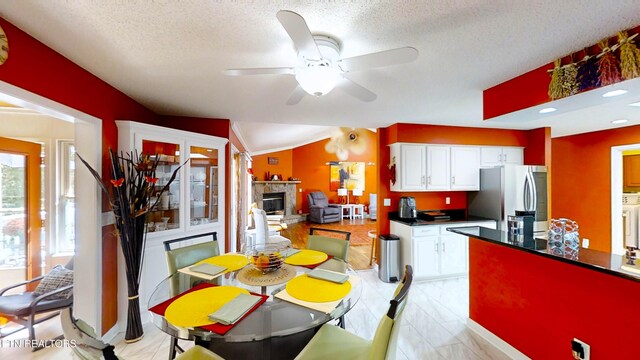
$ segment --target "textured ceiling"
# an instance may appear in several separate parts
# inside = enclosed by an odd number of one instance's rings
[[[380,127],[398,122],[524,128],[522,123],[482,122],[482,90],[514,77],[627,28],[640,24],[640,0],[495,1],[490,0],[378,1],[359,0],[329,1],[170,0],[124,1],[78,0],[58,1],[22,0],[0,2],[0,15],[81,66],[158,113],[170,115],[228,118],[236,124],[251,151],[292,146],[300,140],[283,136],[283,124],[306,124],[320,126]],[[296,83],[291,76],[227,77],[220,72],[226,68],[295,66],[296,56],[291,41],[276,18],[277,10],[291,9],[304,17],[312,32],[331,35],[341,42],[343,57],[412,45],[421,52],[418,60],[409,64],[351,73],[349,77],[377,94],[378,99],[368,104],[356,100],[338,89],[321,98],[306,97],[296,106],[284,105]],[[252,138],[262,139],[261,145],[250,143]],[[261,135],[251,133],[260,128]]]

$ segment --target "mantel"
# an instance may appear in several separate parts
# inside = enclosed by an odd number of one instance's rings
[[[298,180],[296,181],[253,181],[253,184],[298,184],[302,182]]]

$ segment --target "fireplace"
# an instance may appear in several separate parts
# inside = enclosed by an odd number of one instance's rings
[[[285,215],[285,192],[274,192],[272,193],[264,193],[262,201],[262,209],[269,215]]]

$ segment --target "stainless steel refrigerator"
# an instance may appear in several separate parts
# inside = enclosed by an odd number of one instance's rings
[[[534,235],[539,236],[545,235],[548,229],[547,194],[547,171],[545,166],[511,165],[505,165],[480,170],[480,190],[476,192],[468,192],[468,216],[478,216],[493,219],[498,222],[498,229],[507,231],[507,215],[515,215],[515,210],[522,210],[535,211]]]

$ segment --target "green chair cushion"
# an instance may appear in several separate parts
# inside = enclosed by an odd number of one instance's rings
[[[308,240],[308,249],[320,251],[332,256],[343,260],[348,262],[348,257],[349,241],[342,239],[333,238],[325,236],[317,235],[309,235]]]
[[[324,324],[312,339],[295,359],[300,360],[330,360],[347,359],[352,360],[367,359],[372,344],[371,342],[341,328],[330,324]]]
[[[193,245],[177,248],[166,252],[167,262],[169,274],[173,274],[179,269],[194,264],[199,261],[215,256],[219,255],[219,250],[217,241],[209,241]]]

